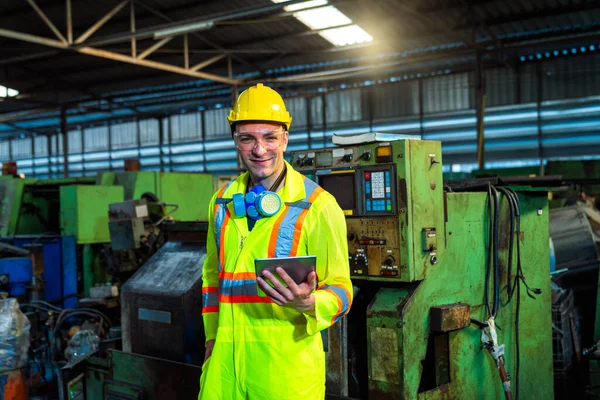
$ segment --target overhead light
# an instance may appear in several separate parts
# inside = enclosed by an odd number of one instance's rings
[[[214,27],[214,21],[210,20],[208,21],[204,21],[187,24],[158,30],[154,33],[153,38],[158,39],[196,32],[210,29]]]
[[[319,32],[320,35],[332,43],[337,46],[343,46],[364,43],[373,41],[373,37],[357,25],[352,25],[344,27],[334,28]]]
[[[291,12],[296,11],[307,8],[311,8],[321,6],[327,5],[329,1],[325,0],[311,0],[303,2],[294,4],[287,6],[283,7],[286,12]],[[271,0],[275,3],[280,3],[285,2],[290,0]]]
[[[358,25],[352,23],[353,21],[336,7],[332,5],[328,6],[327,0],[310,0],[284,7],[287,12],[295,12],[294,17],[313,30],[322,30],[318,34],[336,46],[343,46],[364,43],[373,41],[373,37]],[[275,3],[284,3],[290,0],[271,0]]]
[[[13,97],[17,96],[19,93],[19,91],[0,85],[0,98]]]
[[[309,27],[314,30],[350,24],[353,21],[340,11],[335,6],[330,6],[328,7],[311,10],[300,11],[294,14],[295,17]]]

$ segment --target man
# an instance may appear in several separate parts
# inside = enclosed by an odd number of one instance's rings
[[[329,327],[348,312],[352,299],[352,285],[349,278],[346,226],[343,213],[333,197],[313,182],[294,170],[284,159],[291,118],[280,95],[269,87],[258,84],[240,94],[228,118],[238,154],[247,171],[218,191],[210,202],[207,254],[203,268],[203,315],[206,337],[206,353],[200,385],[199,400],[224,400],[237,399],[262,400],[323,399],[325,392],[325,359],[320,331]],[[304,255],[316,255],[316,272],[311,272],[303,283],[297,284],[280,268],[275,269],[286,285],[269,272],[256,277],[254,261],[258,258],[272,258]],[[271,216],[251,218],[252,210],[240,198],[251,192],[258,193],[267,190],[280,195],[282,207]],[[259,295],[258,285],[266,295]]]

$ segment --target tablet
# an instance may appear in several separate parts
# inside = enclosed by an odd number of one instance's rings
[[[272,273],[285,286],[287,286],[279,276],[275,270],[278,267],[282,267],[287,274],[293,279],[295,283],[299,284],[306,281],[308,275],[311,271],[315,271],[316,263],[316,256],[298,256],[296,257],[264,258],[255,259],[255,268],[257,277],[262,277],[263,270],[266,270]],[[266,294],[258,287],[258,293],[262,296],[266,296]],[[268,283],[269,283],[269,280],[264,280]]]

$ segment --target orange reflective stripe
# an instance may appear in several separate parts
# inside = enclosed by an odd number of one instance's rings
[[[308,214],[308,209],[304,209],[301,213],[298,218],[295,225],[294,234],[291,251],[289,256],[291,257],[295,257],[297,253],[298,247],[300,241],[301,235],[301,230],[302,226],[307,214]]]
[[[299,216],[296,222],[294,232],[294,236],[290,253],[290,257],[295,257],[297,254],[298,246],[301,238],[301,234],[302,226],[306,217],[308,213],[308,209],[304,209]],[[322,187],[317,187],[313,192],[308,201],[309,203],[313,203],[316,199],[323,191]]]
[[[269,297],[258,296],[240,295],[234,295],[232,296],[219,294],[219,302],[224,303],[231,303],[229,304],[238,303],[274,303]]]
[[[218,292],[218,287],[211,286],[207,286],[202,288],[202,293],[217,292]]]
[[[281,224],[284,219],[286,214],[290,207],[286,205],[285,210],[281,214],[275,223],[271,233],[271,236],[269,241],[268,254],[268,258],[275,258],[275,253],[277,242],[279,232]]]
[[[221,198],[226,189],[228,185],[224,185],[219,191],[217,197],[217,198]],[[216,222],[218,207],[219,209],[220,204],[216,203],[215,202],[214,209],[214,219]]]
[[[219,312],[219,307],[218,305],[216,306],[209,306],[203,307],[201,313],[203,314],[210,313],[214,313]]]
[[[219,275],[219,279],[238,280],[252,280],[256,279],[256,273],[254,272],[234,272],[236,273],[228,272],[223,272]]]
[[[332,326],[336,322],[339,317],[341,317],[343,313],[350,309],[352,301],[351,300],[350,293],[346,287],[339,285],[329,285],[324,289],[322,290],[332,293],[335,297],[337,301],[338,307],[338,312],[332,317],[331,322]],[[334,287],[337,289],[342,289],[345,293],[347,300],[347,305],[344,309],[344,303],[342,299],[338,293],[332,288]]]

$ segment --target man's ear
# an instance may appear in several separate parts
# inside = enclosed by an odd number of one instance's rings
[[[289,132],[286,130],[285,129],[283,140],[284,140],[283,145],[283,149],[284,153],[286,151],[289,140]]]

